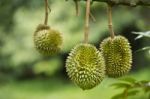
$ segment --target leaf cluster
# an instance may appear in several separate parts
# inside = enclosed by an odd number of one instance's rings
[[[145,31],[147,32],[131,32],[134,34],[139,35],[134,39],[136,40],[146,37],[146,38],[150,38],[150,31]],[[139,49],[135,52],[146,51],[150,51],[150,46],[145,46],[147,47],[144,47],[140,49]]]
[[[124,78],[119,79],[119,82],[113,83],[111,86],[115,87],[117,89],[123,89],[123,90],[122,92],[117,94],[112,97],[112,99],[128,99],[129,96],[134,96],[141,92],[141,91],[145,92],[143,93],[149,95],[148,98],[149,99],[150,97],[150,81],[144,80],[138,81],[135,79],[130,77],[126,77]]]

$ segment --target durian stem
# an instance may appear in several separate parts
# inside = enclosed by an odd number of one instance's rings
[[[85,25],[84,38],[84,42],[87,43],[88,43],[88,39],[89,31],[89,23],[90,9],[90,0],[87,0],[86,5],[86,12],[85,21]]]
[[[114,32],[112,22],[112,5],[108,4],[107,10],[108,16],[108,25],[110,33],[111,38],[113,39],[115,35]]]
[[[76,16],[79,16],[79,1],[78,0],[74,0],[76,13]]]
[[[48,13],[49,15],[48,11],[49,7],[48,4],[48,0],[45,0],[45,19],[44,24],[47,25],[48,21]]]

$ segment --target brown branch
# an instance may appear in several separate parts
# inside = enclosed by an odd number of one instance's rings
[[[112,6],[108,4],[107,10],[108,16],[108,25],[110,34],[112,39],[113,39],[115,35],[114,32],[112,22]]]
[[[45,0],[45,17],[44,24],[47,25],[48,21],[48,13],[49,15],[48,8],[49,10],[48,0]]]
[[[91,1],[102,2],[109,4],[118,5],[131,6],[150,6],[150,0],[93,0]],[[79,0],[82,1],[87,1],[85,0]]]
[[[84,38],[84,42],[87,43],[88,43],[88,39],[89,31],[89,23],[90,9],[90,0],[87,0],[86,5],[86,12],[85,21],[85,25]]]

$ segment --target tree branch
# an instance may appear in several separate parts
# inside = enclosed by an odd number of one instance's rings
[[[150,0],[92,0],[90,1],[102,2],[114,5],[119,5],[132,6],[150,6]],[[85,0],[78,0],[81,1],[87,1]]]

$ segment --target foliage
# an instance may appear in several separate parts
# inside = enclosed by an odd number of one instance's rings
[[[137,34],[138,35],[135,39],[135,40],[139,39],[143,37],[147,37],[150,38],[150,31],[145,31],[147,32],[132,32],[133,34]]]
[[[118,89],[121,88],[124,90],[120,93],[119,93],[112,97],[112,99],[126,99],[130,96],[136,95],[137,94],[141,91],[144,91],[145,95],[150,98],[150,81],[144,80],[138,81],[133,78],[128,77],[124,78],[119,79],[119,82],[114,83],[110,86],[113,86]],[[141,90],[139,90],[140,87]]]
[[[132,32],[133,34],[137,34],[138,36],[134,39],[136,40],[140,39],[144,37],[146,37],[150,39],[150,31],[145,31],[147,32]],[[141,51],[145,51],[146,50],[150,52],[150,46],[146,46],[148,47],[144,47],[136,51],[137,52]]]

